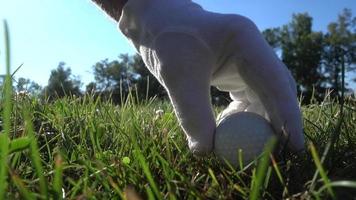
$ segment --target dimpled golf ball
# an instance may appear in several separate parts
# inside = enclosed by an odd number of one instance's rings
[[[248,112],[240,112],[229,115],[221,120],[216,129],[215,135],[214,152],[219,159],[223,161],[228,161],[232,166],[237,166],[239,162],[239,150],[242,149],[242,161],[245,166],[256,158],[263,152],[265,145],[274,134],[273,128],[272,128],[270,123],[263,117],[254,113]]]

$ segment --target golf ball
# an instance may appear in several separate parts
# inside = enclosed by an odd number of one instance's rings
[[[227,116],[223,119],[220,122],[217,126],[215,134],[214,151],[215,154],[219,159],[228,161],[232,165],[236,167],[240,159],[243,161],[243,166],[251,162],[263,152],[265,145],[268,141],[274,134],[273,128],[267,120],[261,116],[254,113],[248,112],[239,112]],[[242,151],[242,158],[239,158],[239,152],[240,148]]]

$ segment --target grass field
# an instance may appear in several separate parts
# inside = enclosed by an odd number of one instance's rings
[[[137,102],[130,96],[123,106],[115,106],[107,102],[101,102],[89,96],[80,99],[70,98],[59,100],[52,103],[42,103],[37,99],[19,95],[13,102],[11,117],[3,120],[2,128],[10,127],[10,130],[4,130],[1,136],[1,160],[2,168],[9,177],[1,177],[2,195],[7,199],[59,198],[63,196],[70,199],[108,199],[123,198],[132,199],[136,195],[146,199],[247,199],[254,195],[266,199],[296,198],[301,199],[323,199],[328,198],[351,199],[356,196],[356,122],[356,99],[349,99],[345,107],[343,124],[339,127],[339,106],[327,99],[323,104],[303,107],[304,120],[309,152],[299,155],[280,154],[274,157],[275,161],[264,169],[260,167],[261,161],[253,163],[248,169],[232,168],[220,162],[212,156],[204,158],[194,157],[188,150],[183,133],[179,127],[169,103],[156,101]],[[330,145],[331,135],[340,132],[340,139]],[[6,156],[4,154],[4,144],[9,143]],[[10,139],[4,142],[5,131]],[[5,120],[10,120],[11,126],[7,125]]]
[[[1,95],[0,174],[0,199],[140,199],[356,199],[356,99],[346,99],[342,112],[338,103],[326,97],[324,102],[303,107],[307,152],[295,155],[284,152],[271,156],[268,152],[272,151],[268,147],[265,154],[246,168],[242,166],[235,168],[220,162],[213,156],[199,158],[192,155],[188,150],[184,136],[176,120],[169,103],[152,100],[138,102],[134,96],[129,96],[123,105],[117,107],[109,102],[103,102],[90,96],[62,99],[49,103],[24,95],[12,95],[9,56],[7,56],[7,75]]]

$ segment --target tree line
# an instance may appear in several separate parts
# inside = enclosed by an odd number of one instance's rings
[[[356,60],[356,18],[352,16],[351,9],[344,9],[338,17],[337,21],[329,24],[326,33],[320,32],[316,32],[312,30],[312,18],[306,13],[293,15],[292,21],[288,24],[277,28],[268,29],[263,32],[267,40],[276,51],[279,52],[283,61],[291,71],[297,82],[298,88],[298,93],[304,97],[304,102],[309,102],[313,97],[317,100],[322,100],[326,92],[330,89],[332,97],[340,97],[344,86],[345,91],[351,93],[351,88],[348,88],[348,83],[343,84],[343,80],[346,72],[350,75],[355,73],[356,68],[355,64]],[[355,82],[356,78],[350,81]]]
[[[353,17],[350,9],[344,9],[339,15],[336,21],[329,24],[326,32],[316,31],[312,30],[313,20],[309,14],[305,13],[293,14],[291,22],[280,27],[270,28],[263,31],[263,35],[289,69],[296,80],[297,84],[298,95],[302,97],[303,103],[308,103],[313,100],[320,101],[324,98],[326,92],[330,90],[330,95],[335,98],[339,98],[343,91],[351,93],[352,89],[348,87],[349,82],[344,83],[345,74],[348,75],[356,74],[356,17]],[[106,99],[110,99],[115,103],[120,103],[123,98],[133,91],[139,99],[143,99],[155,97],[161,99],[166,99],[167,95],[164,89],[146,68],[140,56],[134,55],[122,54],[115,60],[110,61],[106,59],[98,62],[92,67],[95,80],[87,85],[85,91],[81,91],[81,83],[80,79],[72,75],[70,67],[66,67],[64,62],[59,63],[58,67],[51,72],[47,86],[43,87],[28,79],[23,78],[19,78],[16,84],[15,88],[17,92],[25,91],[34,95],[52,100],[69,95],[73,95],[80,96],[84,94],[92,94]],[[217,105],[223,105],[228,103],[228,94],[211,87],[212,102]],[[356,82],[355,78],[350,82]]]

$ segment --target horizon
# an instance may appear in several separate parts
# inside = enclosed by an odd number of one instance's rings
[[[23,2],[19,0],[8,1],[0,0],[0,19],[6,19],[9,25],[11,42],[12,71],[22,64],[24,64],[15,76],[17,78],[21,77],[28,78],[42,86],[47,85],[51,70],[56,69],[60,62],[65,62],[67,67],[71,67],[72,75],[78,76],[84,84],[82,88],[94,79],[92,67],[95,63],[105,59],[114,60],[121,54],[135,55],[135,50],[118,30],[113,22],[90,1],[68,1],[68,0],[52,2],[37,0]],[[222,0],[218,2],[211,0],[194,0],[207,10],[215,12],[240,14],[248,17],[253,20],[261,31],[267,28],[279,27],[290,22],[294,13],[308,13],[313,19],[313,30],[325,32],[328,24],[337,20],[338,15],[345,8],[356,8],[356,1],[350,0],[330,0],[326,3],[322,0],[316,0],[312,2],[305,0],[293,0],[286,2],[282,0],[273,0],[266,2],[259,2],[255,0]],[[0,74],[5,74],[4,60],[4,40],[0,35]],[[355,90],[356,83],[352,83],[351,88]],[[3,25],[1,25],[0,31],[3,36]]]

